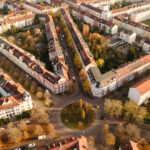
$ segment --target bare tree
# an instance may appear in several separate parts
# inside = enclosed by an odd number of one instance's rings
[[[106,115],[107,113],[107,117],[108,115],[111,119],[114,118],[119,118],[122,114],[123,107],[122,102],[118,100],[114,100],[106,99],[104,103],[104,111]]]
[[[8,133],[8,137],[10,142],[13,143],[19,143],[22,139],[22,134],[21,130],[15,127],[10,127],[12,128],[7,129]]]
[[[50,122],[48,112],[47,114],[43,108],[33,108],[31,112],[31,119],[36,121],[41,124],[48,124]]]
[[[55,135],[55,129],[53,125],[49,123],[50,124],[42,125],[43,130],[44,130],[46,135],[49,135],[52,139]]]
[[[126,127],[126,131],[125,129],[126,133],[126,136],[127,134],[128,138],[134,141],[136,141],[140,139],[140,130],[137,126],[132,124],[128,124]]]

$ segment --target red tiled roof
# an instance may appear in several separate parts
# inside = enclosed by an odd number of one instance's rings
[[[143,80],[137,83],[130,88],[136,88],[140,95],[142,95],[148,92],[149,90],[150,92],[150,80],[149,79],[147,80]]]
[[[118,76],[121,78],[129,74],[130,72],[129,68],[127,67],[129,66],[125,66],[123,67],[122,67],[118,69],[115,70],[116,73],[117,71]]]

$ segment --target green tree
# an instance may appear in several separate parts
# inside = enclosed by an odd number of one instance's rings
[[[103,68],[104,66],[104,59],[100,58],[102,59],[99,59],[96,61],[97,65],[99,68]]]

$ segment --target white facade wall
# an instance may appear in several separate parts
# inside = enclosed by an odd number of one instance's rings
[[[137,27],[131,25],[127,23],[121,21],[114,18],[113,19],[113,23],[117,25],[121,28],[124,28],[133,31],[131,32],[135,32],[137,34],[141,35],[142,37],[146,37],[150,38],[150,32],[147,31],[137,26]]]
[[[143,41],[141,41],[140,45],[142,48],[144,52],[145,50],[145,53],[149,54],[150,52],[150,44],[146,43]]]
[[[136,88],[130,88],[129,90],[128,97],[139,105],[140,105],[146,100],[149,98],[150,98],[150,91],[147,92],[142,95],[140,95],[140,94]]]
[[[31,69],[23,62],[12,54],[11,49],[9,53],[8,51],[4,49],[3,50],[4,46],[2,43],[0,46],[0,52],[4,55],[19,67],[22,69],[38,81],[43,85],[49,89],[51,91],[56,94],[65,92],[67,90],[68,86],[68,80],[67,82],[65,78],[62,78],[65,80],[60,79],[59,84],[53,84],[49,81],[43,77],[44,76],[37,73]]]
[[[146,10],[145,11],[143,10],[142,12],[132,13],[131,16],[131,20],[137,22],[139,22],[150,19],[150,9]]]

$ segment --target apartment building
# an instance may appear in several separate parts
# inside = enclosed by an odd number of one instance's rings
[[[34,20],[34,14],[30,11],[24,10],[20,10],[22,11],[17,11],[7,15],[0,17],[0,34],[1,34],[8,31],[10,29],[11,29],[12,26],[16,26],[14,27],[19,28],[27,26],[32,25]]]
[[[126,29],[122,29],[124,30],[121,30],[120,34],[120,38],[126,42],[130,44],[134,42],[135,42],[136,38],[136,33]]]
[[[67,26],[71,36],[74,43],[75,48],[82,63],[83,68],[85,71],[89,80],[90,85],[93,96],[100,97],[101,97],[106,94],[107,94],[108,91],[112,91],[124,84],[124,82],[130,81],[134,78],[136,73],[141,73],[145,70],[150,66],[150,55],[146,55],[125,65],[126,66],[122,66],[119,68],[114,70],[114,69],[111,70],[103,74],[100,73],[100,71],[97,66],[94,62],[96,62],[94,60],[90,59],[91,57],[90,53],[87,53],[85,50],[86,47],[84,46],[82,36],[80,35],[79,37],[79,32],[72,20],[67,10],[61,9],[61,14]]]
[[[64,75],[60,76],[61,75],[56,73],[58,72],[53,73],[45,69],[44,65],[43,65],[35,59],[35,57],[29,53],[25,52],[24,50],[9,42],[5,39],[1,37],[0,38],[0,52],[14,63],[28,74],[35,79],[44,86],[48,89],[55,94],[60,93],[62,93],[68,89],[68,78],[66,79]]]
[[[140,35],[142,37],[146,37],[150,38],[150,27],[136,22],[131,21],[125,18],[121,15],[118,16],[113,18],[113,23],[117,25],[121,28],[125,29],[130,30],[133,32],[135,32],[135,33]]]
[[[40,150],[62,150],[60,149],[65,150],[88,150],[88,146],[86,137],[82,136],[77,136],[79,137],[68,137],[64,139],[61,139],[57,141],[53,142],[49,144],[46,145],[48,146],[44,146],[40,148],[38,149]]]
[[[150,52],[150,39],[146,38],[144,38],[140,41],[140,45],[145,53],[149,54]]]
[[[40,6],[39,4],[28,2],[30,1],[24,1],[23,6],[24,8],[30,10],[34,13],[40,14],[47,13],[50,11],[50,7],[48,6]]]
[[[1,0],[0,3],[0,9],[3,9],[5,5],[6,0]]]
[[[10,9],[16,11],[23,10],[24,9],[21,5],[8,1],[6,1],[5,5]]]
[[[150,19],[150,7],[147,8],[133,12],[132,14],[131,12],[131,16],[130,19],[135,22],[142,22],[142,21]]]
[[[53,67],[54,67],[54,71],[61,76],[65,76],[63,77],[68,78],[68,68],[66,64],[65,63],[64,55],[63,54],[59,41],[55,27],[52,16],[48,15],[44,15],[45,19],[45,26],[47,38],[48,44],[49,58],[52,63]]]
[[[36,3],[40,3],[42,1],[40,0],[26,0],[29,2]],[[43,2],[47,2],[49,5],[51,2],[51,0],[42,0]]]
[[[0,93],[1,93],[3,97],[1,98],[0,99],[0,118],[8,118],[16,116],[22,114],[22,112],[33,109],[32,108],[32,98],[30,94],[26,91],[24,90],[20,84],[16,83],[12,80],[11,79],[8,75],[1,72],[0,73]]]
[[[109,11],[103,10],[98,8],[91,5],[82,3],[80,6],[80,9],[84,11],[88,12],[97,17],[102,19],[109,20],[111,17],[111,12]]]
[[[115,9],[111,10],[112,17],[113,17],[124,14],[131,14],[135,12],[140,11],[144,9],[149,9],[150,5],[150,2],[147,1],[147,2],[136,3],[128,6],[122,7],[124,8]]]
[[[116,34],[118,31],[118,26],[109,21],[99,18],[86,11],[81,10],[80,8],[72,7],[70,9],[71,14],[76,18],[80,20],[82,20],[86,23],[92,26],[97,28],[101,31],[103,31],[109,34]]]
[[[150,79],[146,79],[146,80],[141,81],[130,87],[128,95],[129,98],[139,105],[141,105],[144,101],[149,99],[150,97]]]

